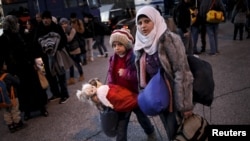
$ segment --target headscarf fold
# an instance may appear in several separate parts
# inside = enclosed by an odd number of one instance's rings
[[[140,15],[144,15],[148,17],[154,24],[154,27],[150,33],[146,36],[142,35],[139,31],[137,26],[136,36],[136,40],[134,48],[134,51],[138,51],[139,50],[144,49],[145,52],[150,55],[154,54],[157,50],[157,46],[160,36],[164,33],[167,28],[167,27],[166,23],[164,19],[160,14],[154,7],[150,6],[144,6],[138,10],[136,17],[136,26],[138,23],[138,18]]]

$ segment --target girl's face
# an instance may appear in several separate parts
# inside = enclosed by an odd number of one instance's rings
[[[116,41],[115,40],[112,44],[112,48],[114,49],[115,54],[120,55],[124,55],[126,53],[126,49],[124,45],[120,42]]]
[[[139,31],[142,35],[146,36],[152,31],[154,27],[154,23],[147,17],[140,17],[142,18],[138,19],[137,26]]]

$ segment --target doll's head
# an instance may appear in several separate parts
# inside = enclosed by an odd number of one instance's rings
[[[77,90],[77,91],[76,95],[79,100],[83,102],[87,101],[91,103],[92,104],[93,104],[100,110],[102,109],[102,105],[100,101],[97,96],[96,91],[97,93],[97,87],[88,83],[84,84],[83,84],[81,92],[80,90]]]

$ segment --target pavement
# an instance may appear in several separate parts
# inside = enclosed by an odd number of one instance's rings
[[[250,95],[250,39],[246,39],[246,32],[243,41],[233,40],[233,24],[228,22],[220,24],[218,38],[220,54],[215,56],[211,56],[204,54],[200,55],[201,58],[211,63],[215,82],[215,97],[211,107],[208,107],[197,104],[194,110],[194,112],[206,118],[210,124],[217,125],[250,125],[250,101],[249,103]],[[10,133],[3,120],[3,116],[0,116],[0,141],[115,141],[115,138],[107,137],[102,131],[100,127],[100,123],[98,111],[94,106],[87,103],[80,102],[75,95],[76,90],[81,89],[83,83],[87,82],[90,78],[97,77],[103,82],[105,82],[108,66],[108,58],[95,58],[95,60],[83,67],[85,77],[85,81],[76,83],[75,85],[68,86],[70,94],[70,97],[67,103],[63,104],[58,104],[59,101],[49,102],[48,107],[49,116],[45,117],[39,116],[39,113],[31,113],[35,117],[25,122],[27,126],[23,129],[14,133]],[[128,141],[145,141],[147,137],[140,126],[134,114],[132,114],[128,128]],[[166,133],[158,116],[150,117],[150,118],[156,129],[157,137],[159,141],[166,141],[167,139]],[[112,55],[112,50],[108,43],[109,36],[107,36],[105,41],[109,51],[109,55]],[[207,51],[209,51],[209,44],[207,39]],[[95,50],[95,55],[97,55],[99,51]],[[201,46],[200,40],[197,47]],[[48,96],[52,96],[49,92]],[[1,109],[0,114],[3,114]]]

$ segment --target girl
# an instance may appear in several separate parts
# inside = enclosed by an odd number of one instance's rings
[[[134,56],[132,47],[133,45],[134,39],[133,37],[127,29],[121,28],[123,29],[114,30],[111,35],[110,38],[110,44],[114,50],[114,55],[110,57],[109,64],[110,64],[108,72],[108,83],[110,84],[114,84],[122,86],[126,88],[135,93],[138,93],[138,88],[137,86],[138,82],[136,74],[136,69],[134,63]],[[139,122],[143,128],[145,133],[148,135],[148,140],[152,141],[157,139],[154,130],[154,128],[147,116],[143,113],[139,107],[133,110],[133,111],[136,115]],[[130,116],[132,111],[130,112],[118,112],[119,120],[118,119],[117,132],[117,136],[116,140],[119,141],[126,141],[127,139],[127,129],[129,121]]]
[[[170,76],[171,80],[170,83],[172,87],[173,94],[172,95],[173,98],[168,109],[167,109],[159,115],[165,127],[169,140],[173,139],[173,137],[177,129],[177,120],[176,118],[179,113],[186,118],[192,115],[193,104],[192,101],[192,87],[193,77],[188,65],[187,59],[184,46],[179,36],[175,35],[180,46],[174,46],[169,34],[175,34],[168,30],[167,26],[163,18],[155,8],[150,6],[145,6],[140,9],[137,13],[136,18],[136,22],[137,28],[135,45],[134,50],[136,57],[135,61],[139,79],[139,86],[141,89],[145,88],[150,79],[155,75],[160,67],[164,69],[166,76]]]

